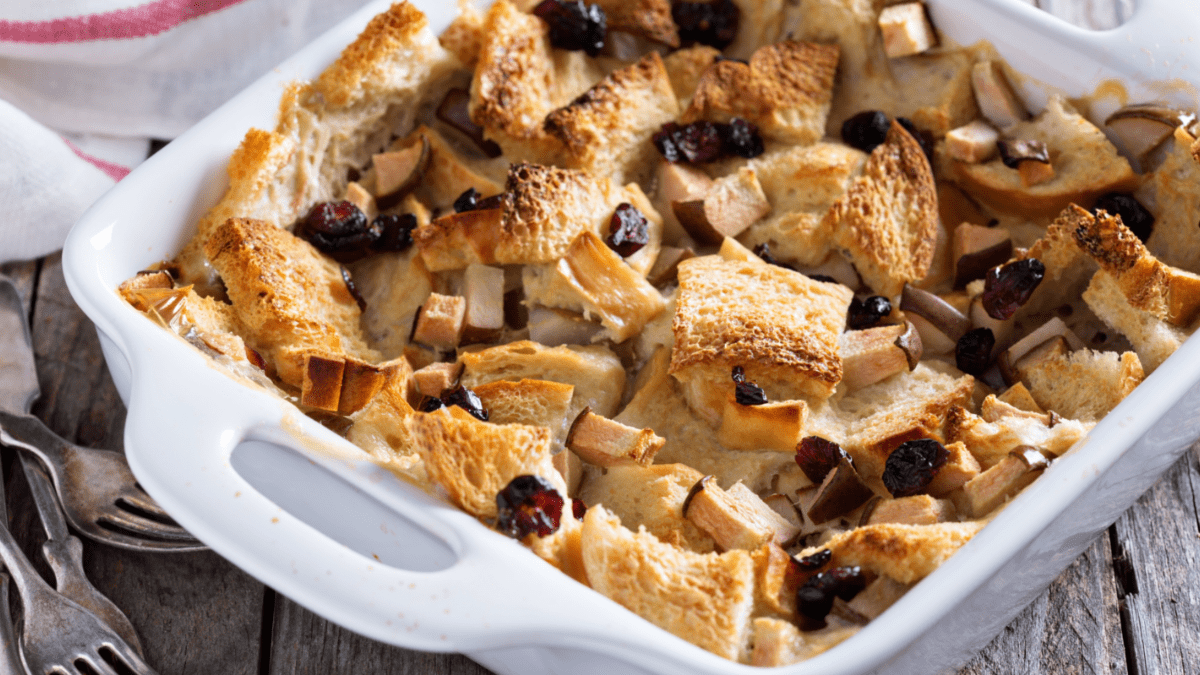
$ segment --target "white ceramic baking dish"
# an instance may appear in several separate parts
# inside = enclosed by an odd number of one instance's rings
[[[97,326],[113,378],[129,407],[125,443],[131,466],[146,490],[196,536],[238,566],[319,615],[377,640],[420,650],[464,652],[499,673],[517,675],[644,673],[683,675],[763,672],[721,659],[664,632],[547,566],[520,545],[374,466],[347,442],[274,397],[234,382],[193,349],[125,305],[114,291],[120,282],[152,263],[172,256],[189,237],[198,218],[223,193],[225,161],[250,126],[271,128],[283,83],[318,74],[385,4],[376,3],[350,18],[235,98],[137,169],[93,207],[71,233],[63,256],[67,281],[76,300]],[[1086,442],[1054,465],[958,554],[847,643],[813,660],[781,669],[788,674],[932,673],[960,664],[998,632],[1200,436],[1200,341],[1192,339],[1097,426]],[[1118,30],[1096,33],[1077,29],[1015,0],[927,0],[936,25],[960,44],[988,37],[1017,69],[1071,96],[1088,94],[1109,77],[1124,81],[1133,101],[1168,98],[1195,109],[1200,62],[1200,20],[1180,2],[1144,0],[1133,19]],[[417,0],[438,30],[449,22],[452,2]],[[1026,94],[1034,103],[1044,97],[1045,87],[1026,81]]]

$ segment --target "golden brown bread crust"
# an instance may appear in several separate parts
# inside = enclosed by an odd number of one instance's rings
[[[630,181],[644,182],[653,167],[657,152],[650,140],[663,124],[673,121],[679,116],[679,108],[661,57],[654,51],[633,64],[614,71],[566,106],[550,112],[545,119],[544,130],[559,139],[564,144],[567,166],[585,170],[597,176],[607,176],[620,185]]]
[[[663,58],[664,67],[668,74],[674,92],[682,108],[686,107],[695,92],[701,78],[705,71],[714,63],[721,52],[715,48],[705,45],[698,45],[674,51]]]
[[[521,475],[537,475],[547,480],[565,495],[567,491],[560,475],[552,464],[550,450],[552,433],[548,428],[514,424],[500,425],[481,422],[456,406],[429,413],[414,412],[408,419],[414,446],[422,458],[430,481],[444,491],[450,500],[471,515],[481,518],[494,518],[497,514],[496,495],[514,478]]]
[[[424,14],[408,2],[400,2],[392,5],[387,11],[375,16],[355,41],[343,50],[336,61],[323,71],[314,84],[315,90],[323,96],[328,104],[338,107],[344,107],[358,101],[371,98],[376,88],[392,79],[385,69],[387,58],[410,47],[410,43],[429,27]]]
[[[592,506],[584,518],[582,553],[589,583],[594,589],[647,620],[698,646],[731,660],[737,660],[749,647],[751,611],[754,603],[754,565],[749,553],[739,550],[718,554],[693,553],[662,542],[647,532],[634,533],[623,527],[617,518],[598,506]]]
[[[608,30],[632,33],[673,48],[680,44],[677,26],[672,17],[671,4],[669,0],[597,0],[594,4],[602,8],[606,15]]]
[[[890,297],[899,294],[904,284],[924,278],[931,266],[936,245],[938,217],[936,189],[929,163],[920,146],[904,128],[893,121],[885,142],[873,150],[860,176],[853,183],[845,195],[833,205],[826,217],[831,223],[835,244],[846,250],[864,280],[876,293]]]
[[[792,142],[811,143],[822,137],[830,104],[839,51],[838,46],[789,41],[785,41],[757,49],[746,65],[736,61],[719,61],[712,64],[702,75],[682,121],[688,123],[703,119],[726,122],[733,117],[741,117],[757,125],[763,134]]]
[[[511,166],[505,190],[512,196],[511,207],[505,209],[495,250],[495,261],[501,264],[549,263],[561,258],[578,235],[587,230],[598,235],[602,223],[606,223],[619,203],[629,199],[627,192],[606,178],[595,177],[580,171],[524,163]]]
[[[205,246],[205,253],[224,281],[230,299],[250,342],[276,369],[280,378],[294,386],[301,386],[303,359],[309,353],[352,356],[370,362],[380,361],[380,355],[366,346],[359,324],[361,309],[347,288],[339,267],[319,253],[307,242],[266,222],[247,219],[231,219],[216,229]]]
[[[814,281],[797,272],[760,263],[727,261],[714,255],[687,260],[679,265],[679,292],[673,325],[674,341],[670,372],[681,380],[689,376],[686,370],[715,368],[718,377],[733,386],[728,374],[733,366],[744,366],[747,378],[760,383],[771,397],[773,384],[789,381],[794,388],[818,397],[826,397],[843,375],[838,341],[852,294],[844,286]]]
[[[643,528],[663,542],[699,553],[709,553],[715,551],[715,544],[711,537],[684,517],[681,508],[689,491],[704,475],[684,463],[667,463],[643,467],[634,465],[611,468],[604,472],[590,473],[581,487],[578,497],[588,504],[600,504],[620,518],[624,526],[635,529]]]
[[[878,524],[865,526],[837,535],[821,548],[828,548],[833,553],[830,565],[834,567],[858,565],[904,584],[916,582],[929,574],[974,536],[984,525],[979,521],[958,523],[942,523],[931,525]],[[803,555],[813,554],[818,548],[804,550]]]

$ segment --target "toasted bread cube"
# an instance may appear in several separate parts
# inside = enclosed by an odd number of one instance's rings
[[[544,129],[563,143],[567,157],[567,166],[610,178],[618,184],[647,181],[658,153],[650,139],[665,123],[674,121],[679,115],[678,103],[662,61],[657,52],[652,52],[636,63],[614,71],[586,92],[566,106],[553,111],[545,119]]]
[[[1027,119],[1029,114],[1012,89],[999,62],[989,60],[976,63],[972,71],[972,83],[976,100],[981,112],[993,125],[1002,130],[1013,126]]]
[[[939,470],[927,488],[927,492],[935,497],[940,498],[944,497],[979,475],[982,470],[978,461],[963,442],[955,442],[945,445],[948,452],[948,459]]]
[[[716,245],[727,237],[736,237],[769,212],[771,207],[753,170],[744,166],[735,173],[717,180],[709,191],[698,199],[672,202],[672,208],[676,217],[684,229],[699,243]]]
[[[537,379],[520,379],[519,381],[499,380],[476,385],[472,389],[489,412],[489,422],[501,424],[522,424],[545,427],[553,431],[560,442],[564,438],[570,419],[568,415],[575,388],[573,385]]]
[[[1043,453],[1029,446],[1024,446],[1014,451],[1007,457],[964,485],[959,492],[952,493],[951,497],[958,510],[963,516],[971,518],[983,518],[1036,479],[1049,464],[1049,460]]]
[[[583,558],[588,580],[592,588],[650,622],[692,643],[727,659],[736,660],[749,649],[752,610],[754,603],[754,567],[750,554],[739,549],[720,554],[698,554],[661,542],[650,533],[634,533],[623,527],[618,519],[599,507],[592,507],[585,515],[582,542]]]
[[[984,525],[980,522],[947,523],[928,525],[879,524],[862,526],[835,536],[819,548],[828,548],[832,553],[830,564],[835,567],[857,565],[905,585],[918,581],[931,573],[977,533]],[[801,550],[801,556],[818,552],[818,547]]]
[[[605,335],[620,343],[639,333],[644,326],[666,307],[662,297],[646,279],[627,264],[594,233],[586,231],[579,235],[559,261],[551,266],[526,265],[523,274],[527,301],[546,306],[584,312],[585,316],[597,316],[606,330]]]
[[[1197,138],[1182,126],[1175,130],[1170,151],[1159,168],[1150,175],[1135,196],[1145,204],[1155,203],[1158,207],[1151,209],[1155,217],[1154,228],[1147,242],[1149,249],[1167,264],[1193,272],[1200,271],[1200,211],[1200,194],[1193,187],[1200,183],[1200,161],[1195,160],[1192,150]]]
[[[710,535],[719,546],[726,550],[739,549],[753,551],[768,543],[783,546],[798,534],[799,529],[764,503],[761,498],[740,482],[736,483],[728,491],[721,489],[711,477],[705,477],[693,488],[683,510],[684,516]]]
[[[463,331],[466,308],[466,299],[460,296],[448,296],[432,293],[426,301],[418,317],[413,340],[443,350],[451,350],[458,346]]]
[[[436,362],[420,368],[413,373],[413,377],[417,391],[421,396],[440,397],[444,391],[455,386],[463,370],[462,365],[458,363]]]
[[[1097,421],[1119,404],[1145,377],[1140,361],[1134,352],[1125,352],[1120,354],[1083,349],[1066,354],[1056,353],[1050,357],[1028,365],[1022,362],[1021,375],[1034,399],[1043,407],[1067,418],[1086,421]]]
[[[504,217],[504,208],[474,210],[445,215],[417,228],[412,235],[426,267],[433,272],[464,268],[472,264],[490,264],[496,262],[495,250]]]
[[[843,383],[851,391],[873,384],[897,373],[909,370],[911,355],[897,344],[897,340],[907,332],[907,325],[890,325],[844,332],[840,339],[840,351],[843,363]],[[918,336],[915,360],[920,358],[920,344]]]
[[[386,368],[370,364],[351,358],[346,358],[341,385],[337,411],[340,415],[348,416],[362,409],[382,390],[389,378],[393,377],[398,366],[393,365]]]
[[[663,61],[681,109],[687,108],[705,71],[716,61],[721,52],[710,46],[697,44],[693,46],[672,51],[664,57]]]
[[[846,251],[865,282],[876,293],[890,297],[898,295],[906,282],[915,282],[925,277],[932,264],[937,240],[938,219],[936,189],[929,164],[917,141],[894,121],[885,142],[873,150],[860,177],[856,178],[845,195],[836,202],[825,217],[830,220],[835,245]]]
[[[969,163],[977,163],[984,162],[990,159],[996,154],[999,134],[994,127],[982,120],[975,120],[969,124],[952,130],[945,136],[946,150],[950,157],[956,160]]]
[[[1137,354],[1146,374],[1150,374],[1181,346],[1186,337],[1184,331],[1157,317],[1152,312],[1136,307],[1123,292],[1122,284],[1108,272],[1100,271],[1095,274],[1082,296],[1090,309],[1107,325],[1121,332],[1129,341]]]
[[[496,495],[516,477],[522,475],[537,475],[547,480],[563,495],[567,494],[566,485],[551,459],[551,431],[547,428],[515,424],[500,425],[479,421],[455,405],[429,413],[416,412],[408,419],[413,442],[424,462],[429,481],[442,489],[452,502],[471,515],[481,518],[495,518],[497,514]]]
[[[477,388],[480,384],[501,380],[538,379],[571,384],[575,387],[569,414],[572,421],[584,407],[589,406],[594,412],[607,416],[615,415],[625,390],[626,374],[619,358],[604,346],[572,346],[548,347],[527,341],[518,341],[473,352],[461,353],[460,360],[464,366],[461,383],[470,388]]]
[[[808,395],[825,398],[842,377],[842,363],[837,344],[853,292],[841,285],[822,283],[781,267],[759,263],[729,262],[713,255],[684,261],[679,267],[680,286],[675,313],[671,373],[680,381],[693,408],[714,426],[718,425],[728,392],[734,387],[730,375],[733,366],[744,366],[746,377],[763,388],[769,400],[799,400]]]
[[[320,254],[307,242],[282,229],[263,221],[244,219],[230,219],[216,229],[206,243],[205,252],[224,282],[238,321],[248,342],[275,368],[281,380],[295,387],[303,386],[305,354],[316,353],[335,357],[345,354],[370,362],[380,361],[380,355],[365,344],[360,324],[361,310],[346,285],[340,266]]]
[[[682,508],[690,489],[704,476],[695,469],[680,462],[645,466],[634,464],[612,467],[603,472],[589,472],[588,478],[580,487],[579,498],[589,505],[601,504],[631,528],[644,528],[660,540],[690,551],[705,553],[715,551],[715,543],[710,536],[683,516]]]
[[[345,365],[344,358],[309,353],[304,359],[304,375],[300,400],[303,405],[329,411],[337,411]]]
[[[741,405],[731,393],[727,398],[716,439],[725,447],[736,450],[768,450],[780,452],[793,452],[800,440],[808,412],[807,403],[798,400],[769,402],[762,405]]]
[[[714,62],[702,75],[682,120],[685,124],[700,120],[727,122],[734,117],[741,117],[757,125],[764,136],[791,143],[811,144],[823,136],[832,98],[833,85],[839,57],[838,45],[816,44],[786,40],[759,48],[750,58],[748,64],[727,60]]]
[[[883,36],[885,52],[890,59],[922,53],[935,45],[937,41],[936,36],[926,14],[923,2],[910,2],[884,8],[880,13],[878,23]]]
[[[472,340],[483,341],[493,337],[504,327],[504,269],[477,264],[472,264],[464,271],[463,290],[466,306],[464,317],[464,337]]]
[[[641,36],[649,40],[674,48],[680,44],[677,26],[672,17],[671,1],[667,0],[640,0],[633,2],[626,0],[598,0],[595,4],[604,10],[607,20],[607,28],[611,31],[619,31]]]
[[[630,464],[648,465],[652,463],[654,456],[666,442],[650,429],[636,429],[593,413],[586,407],[573,422],[565,442],[567,448],[592,465],[607,467]]]
[[[1045,414],[1045,410],[1038,404],[1024,383],[1018,382],[999,395],[998,400],[1021,410],[1038,414]]]
[[[891,523],[917,525],[926,525],[955,520],[956,510],[951,500],[937,499],[928,495],[915,495],[907,497],[882,500],[873,508],[867,524]]]

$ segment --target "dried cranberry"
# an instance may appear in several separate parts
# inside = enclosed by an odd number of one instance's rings
[[[348,269],[343,266],[340,271],[345,285],[349,293],[355,300],[361,311],[365,311],[367,307],[367,303],[357,288]]]
[[[457,406],[463,409],[476,418],[486,422],[490,417],[476,393],[461,384],[455,388],[442,392],[441,401],[447,406]]]
[[[424,396],[417,407],[417,409],[423,412],[430,413],[445,407],[445,405],[440,398],[429,396]]]
[[[829,472],[835,468],[843,457],[849,458],[846,452],[835,442],[816,436],[804,437],[796,449],[795,461],[808,478],[815,484],[820,484]]]
[[[412,214],[403,214],[401,215],[380,215],[373,221],[373,226],[379,226],[380,234],[374,245],[374,250],[385,251],[405,251],[414,244],[412,233],[418,226],[416,216]]]
[[[610,233],[606,240],[607,245],[623,258],[628,257],[640,250],[649,242],[648,222],[644,215],[635,207],[628,203],[622,203],[616,209],[610,221],[609,229]]]
[[[848,145],[868,153],[885,142],[890,126],[890,122],[887,115],[880,111],[864,111],[853,116],[844,121],[841,130],[842,139]]]
[[[781,262],[771,254],[769,244],[763,243],[753,248],[752,252],[768,264],[795,271],[795,267],[791,265]]]
[[[823,621],[831,609],[835,598],[840,598],[848,601],[865,588],[867,579],[859,566],[835,568],[815,575],[797,590],[797,610],[802,616],[815,621]]]
[[[1119,216],[1123,224],[1128,228],[1143,242],[1147,241],[1152,232],[1155,219],[1153,215],[1130,194],[1110,192],[1100,197],[1093,206],[1093,211],[1103,210],[1110,214]]]
[[[521,540],[532,533],[542,537],[552,534],[559,529],[564,503],[563,498],[547,480],[535,475],[523,475],[515,478],[495,496],[498,509],[497,529],[506,535]]]
[[[746,381],[743,366],[735,366],[732,370],[732,378],[735,383],[735,398],[738,404],[749,406],[760,405],[766,404],[768,401],[764,391],[755,383]]]
[[[913,138],[918,144],[929,161],[933,163],[933,144],[930,136],[929,136],[917,128],[912,120],[906,117],[897,117],[896,122],[900,124]]]
[[[666,123],[653,137],[653,142],[665,159],[670,162],[704,163],[713,161],[721,157],[724,149],[720,131],[715,123],[700,121],[682,127],[676,123]]]
[[[460,213],[477,210],[480,193],[474,187],[470,187],[459,196],[453,203],[453,207],[456,213]]]
[[[851,330],[860,330],[873,327],[892,312],[892,306],[890,300],[883,296],[871,296],[862,301],[856,297],[852,299],[847,316],[847,328]]]
[[[606,14],[598,5],[586,4],[582,1],[545,0],[533,8],[532,13],[548,23],[550,43],[556,48],[573,51],[584,51],[590,56],[597,56],[605,45],[606,27]]]
[[[803,570],[810,571],[819,569],[827,564],[832,559],[832,549],[824,548],[808,556],[798,557],[793,557],[793,560],[797,566]]]
[[[585,515],[588,508],[586,504],[581,499],[572,499],[572,513],[576,520],[582,520]]]
[[[977,376],[981,375],[987,370],[991,363],[991,355],[996,343],[994,332],[989,328],[984,327],[971,330],[964,334],[957,342],[955,352],[956,365],[963,372]]]
[[[735,117],[727,124],[719,124],[718,129],[726,151],[730,154],[747,159],[751,159],[763,154],[764,150],[764,144],[756,126],[739,117]]]
[[[985,277],[985,287],[981,297],[981,303],[988,316],[998,320],[1005,320],[1011,318],[1021,306],[1025,304],[1041,282],[1045,273],[1045,268],[1042,262],[1035,258],[1029,258],[990,269]]]
[[[308,241],[319,250],[342,263],[352,262],[366,256],[380,235],[380,229],[367,221],[366,215],[353,203],[344,200],[337,202],[326,202],[315,204],[295,228],[295,234]]]
[[[722,50],[734,41],[737,35],[740,18],[740,10],[732,0],[716,0],[712,2],[673,2],[672,7],[672,16],[679,30],[680,39],[684,43],[696,43],[708,45]]]
[[[941,443],[932,439],[918,439],[904,442],[888,456],[882,478],[884,485],[894,497],[905,497],[918,494],[925,490],[948,459],[949,453]]]

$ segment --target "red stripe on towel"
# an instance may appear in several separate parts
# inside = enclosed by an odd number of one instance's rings
[[[39,21],[0,21],[0,41],[23,43],[50,44],[136,38],[157,35],[190,20],[240,3],[244,0],[157,0],[139,6],[101,13]]]
[[[88,154],[84,152],[68,140],[63,139],[64,142],[76,155],[95,166],[115,181],[119,181],[130,173],[132,169],[110,162],[106,161]]]

